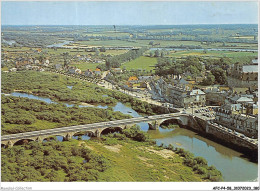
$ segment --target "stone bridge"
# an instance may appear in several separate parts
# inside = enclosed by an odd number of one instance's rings
[[[91,136],[100,137],[103,131],[107,129],[113,128],[117,128],[122,130],[133,126],[138,123],[144,122],[148,123],[150,129],[155,129],[159,127],[162,123],[168,120],[177,120],[178,123],[182,125],[188,125],[189,116],[188,114],[176,113],[171,113],[169,114],[156,115],[150,116],[127,119],[112,121],[96,123],[91,124],[81,125],[66,127],[51,129],[36,131],[22,133],[6,135],[1,136],[1,146],[11,147],[17,143],[17,142],[25,140],[30,141],[36,141],[41,142],[45,139],[49,138],[53,136],[62,136],[64,140],[68,140],[72,138],[72,136],[76,136],[78,134],[82,133],[87,134]]]

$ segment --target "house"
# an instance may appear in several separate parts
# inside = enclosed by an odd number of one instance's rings
[[[122,69],[120,68],[113,68],[111,69],[114,73],[118,74],[122,73]]]
[[[139,76],[138,78],[139,82],[147,82],[151,81],[153,77],[151,76]]]
[[[85,60],[88,62],[91,62],[91,58],[87,57]]]
[[[246,109],[246,113],[250,115],[258,115],[258,105],[254,103],[249,103],[245,104]]]
[[[15,67],[18,68],[23,68],[28,64],[29,64],[28,60],[27,60],[23,58],[18,58],[16,62],[15,60]]]
[[[233,104],[242,104],[247,103],[251,103],[255,102],[253,100],[253,95],[249,96],[251,95],[233,95],[235,96],[231,96],[227,97],[226,102],[227,103],[229,102]]]
[[[75,74],[81,74],[81,70],[77,68],[75,70]]]
[[[75,74],[76,72],[76,68],[74,67],[69,67],[68,70],[69,74]]]
[[[206,95],[206,104],[209,105],[221,106],[222,105],[225,103],[225,100],[228,95],[228,92],[226,91],[221,90],[220,87],[209,87],[211,88],[206,88],[204,91]]]
[[[131,76],[130,78],[129,76],[128,82],[135,83],[139,82],[138,81],[138,78],[135,76]]]
[[[98,68],[96,68],[94,72],[96,76],[97,75],[101,75],[101,70]]]
[[[30,69],[38,71],[40,70],[40,67],[38,66],[32,66],[32,68]]]
[[[84,74],[85,76],[89,77],[93,77],[94,75],[95,74],[91,71],[93,70],[87,69]]]
[[[24,67],[28,70],[31,70],[32,68],[32,66],[31,65],[27,65]]]
[[[204,78],[204,77],[199,76],[201,77],[196,77],[195,80],[196,83],[198,84],[202,82]]]
[[[31,64],[35,63],[33,62],[35,61],[31,58],[29,58],[28,62]]]
[[[34,64],[39,65],[40,61],[39,60],[35,60],[34,63]]]
[[[104,61],[103,60],[95,59],[92,61],[95,63],[104,63]]]
[[[55,64],[55,69],[58,70],[62,70],[62,65],[60,64]]]
[[[48,59],[47,58],[44,62],[44,64],[49,65],[49,63],[50,63]]]
[[[9,72],[16,72],[17,70],[17,68],[13,68],[9,69]]]
[[[258,65],[258,59],[256,58],[257,59],[253,59],[252,62],[253,65]]]
[[[165,99],[166,101],[179,107],[190,107],[195,105],[200,106],[204,106],[206,102],[206,97],[205,93],[201,90],[200,89],[192,90],[188,87],[183,86],[185,85],[176,84],[178,85],[173,85],[166,83],[161,77],[159,80],[150,82],[150,86],[153,90],[152,92],[154,97],[159,97]],[[187,82],[183,81],[182,82],[183,84],[187,84]],[[157,96],[153,94],[157,94],[159,96]]]
[[[188,91],[185,98],[184,99],[184,103],[187,108],[187,106],[189,107],[195,105],[200,106],[204,106],[206,103],[206,95],[203,91],[199,89],[195,89],[195,90]]]
[[[254,90],[258,88],[258,64],[254,64],[259,62],[257,60],[257,62],[253,60],[252,63],[253,64],[248,64],[244,65],[239,63],[237,63],[233,65],[232,66],[228,72],[228,79],[227,77],[228,85],[229,87],[234,88],[232,87],[248,88],[253,91]]]
[[[133,88],[135,87],[135,89],[138,87],[140,87],[140,85],[137,77],[136,76],[132,76],[130,77],[129,77],[128,81],[126,83],[127,86]]]
[[[248,136],[253,137],[257,137],[258,135],[258,117],[256,114],[255,116],[246,114],[245,113],[244,107],[241,107],[241,112],[243,113],[234,112],[234,110],[230,110],[230,106],[226,105],[224,105],[219,108],[216,108],[216,116],[215,121],[220,124],[229,128],[245,134]]]

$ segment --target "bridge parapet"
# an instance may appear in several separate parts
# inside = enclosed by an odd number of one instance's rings
[[[183,118],[181,116],[185,114],[176,113],[172,113],[174,114],[167,114],[157,115],[146,117],[140,117],[128,119],[118,120],[117,121],[105,122],[90,124],[59,128],[44,130],[30,132],[14,134],[12,135],[6,135],[2,136],[1,144],[3,144],[7,146],[13,146],[17,141],[25,139],[25,140],[29,140],[41,142],[45,139],[52,136],[61,136],[65,139],[63,140],[68,140],[72,138],[76,133],[85,132],[90,132],[93,136],[100,137],[103,131],[108,128],[115,128],[117,127],[121,129],[130,128],[137,123],[139,123],[144,122],[149,124],[151,130],[152,129],[157,129],[161,123],[162,123],[167,120],[172,119],[176,119],[181,120],[182,123],[186,123],[185,121],[185,117]]]

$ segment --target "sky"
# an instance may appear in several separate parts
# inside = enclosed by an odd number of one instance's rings
[[[40,1],[21,2],[15,1],[2,1],[1,6],[1,24],[4,25],[171,25],[194,24],[258,24],[258,5],[257,1],[249,1],[245,2],[241,1],[233,1],[225,2],[221,1],[211,2],[196,2],[186,1],[182,2],[174,1],[148,1],[141,1],[137,2],[129,1],[109,1],[111,2],[91,1],[87,2],[81,1],[70,2],[66,1],[61,2],[53,1],[46,2]]]

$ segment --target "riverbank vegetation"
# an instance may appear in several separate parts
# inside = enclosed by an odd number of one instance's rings
[[[11,93],[15,91],[18,91],[49,98],[54,101],[59,102],[63,102],[77,104],[79,105],[83,103],[109,105],[111,106],[116,104],[119,101],[128,105],[138,112],[150,115],[157,113],[158,108],[155,106],[139,100],[118,91],[109,90],[88,82],[77,79],[67,77],[60,74],[54,74],[46,72],[26,71],[22,71],[18,72],[12,72],[6,73],[2,72],[2,84],[1,88],[2,92],[7,93]],[[66,86],[73,86],[71,90]]]
[[[9,73],[2,73],[2,84],[1,88],[2,92],[7,93],[11,93],[16,90],[17,91],[28,93],[35,95],[49,98],[56,101],[79,104],[83,102],[85,103],[98,104],[115,104],[116,100],[110,97],[104,97],[106,90],[95,85],[91,83],[81,81],[58,74],[54,74],[45,72],[27,71],[19,71],[21,72]],[[73,86],[72,90],[66,86]]]
[[[57,182],[80,181],[98,181],[101,173],[105,171],[110,165],[110,161],[101,155],[96,153],[85,147],[79,147],[77,141],[63,142],[47,142],[42,144],[37,142],[32,142],[27,145],[14,147],[6,149],[2,149],[1,158],[2,171],[1,176],[3,182],[18,182],[22,181],[27,182]]]
[[[2,134],[11,134],[32,131],[68,126],[84,124],[88,124],[98,122],[116,120],[128,118],[132,116],[123,114],[120,112],[115,112],[110,109],[104,109],[88,107],[80,107],[76,106],[72,107],[68,107],[63,104],[48,104],[42,101],[35,100],[27,98],[22,98],[10,96],[6,96],[2,95],[1,98],[1,130]]]
[[[169,124],[165,125],[163,124],[159,126],[163,129],[172,129],[179,128],[179,125],[175,124]]]
[[[187,166],[191,167],[194,172],[201,175],[203,179],[208,179],[215,182],[218,181],[223,181],[222,175],[221,172],[216,169],[215,166],[208,166],[207,160],[202,157],[194,157],[194,155],[188,151],[185,150],[181,148],[174,148],[171,144],[167,146],[165,146],[161,145],[161,147],[174,151],[175,153],[184,158],[184,162],[183,163]]]
[[[195,182],[206,181],[221,181],[221,173],[213,167],[208,167],[205,159],[198,157],[193,158],[193,162],[198,166],[196,171],[186,160],[187,156],[182,153],[188,153],[181,149],[172,149],[172,147],[162,147],[156,146],[146,133],[140,131],[137,126],[135,128],[123,130],[121,134],[118,133],[103,135],[101,139],[92,139],[85,141],[72,140],[68,141],[60,142],[53,141],[44,143],[30,142],[24,145],[17,146],[2,149],[2,181],[59,181],[93,181],[120,182],[125,181],[146,182],[157,181],[178,182],[191,181]]]

